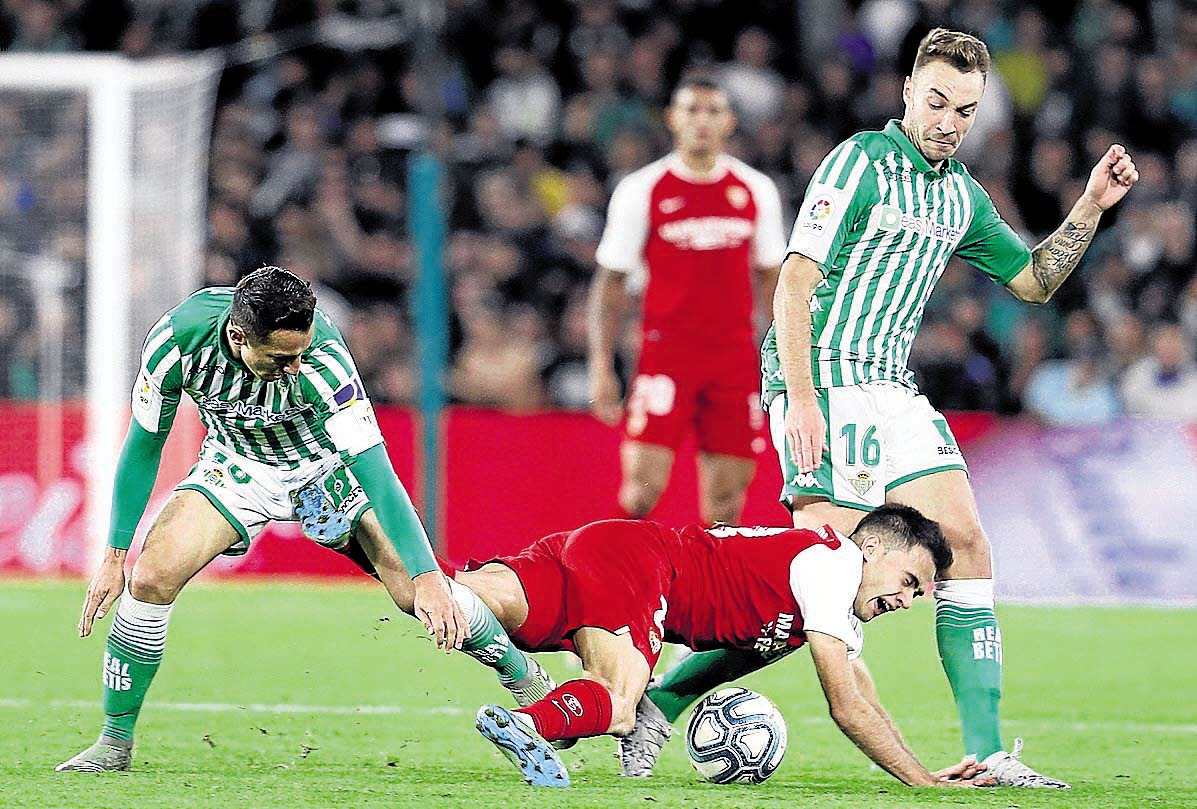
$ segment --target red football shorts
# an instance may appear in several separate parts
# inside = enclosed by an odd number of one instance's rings
[[[618,635],[627,634],[652,668],[660,655],[669,591],[675,573],[656,527],[639,521],[610,520],[592,523],[571,532],[556,533],[540,539],[518,555],[496,559],[513,570],[521,582],[529,607],[527,621],[511,636],[516,645],[528,651],[575,651],[571,634],[583,626],[603,629]]]
[[[766,449],[765,427],[766,419],[760,404],[759,356],[751,344],[721,348],[717,350],[699,350],[684,341],[645,341],[637,372],[631,383],[625,412],[624,431],[628,439],[678,450],[689,428],[693,425],[699,450],[711,453],[753,459]]]

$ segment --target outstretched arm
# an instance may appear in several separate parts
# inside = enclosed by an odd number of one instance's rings
[[[847,646],[837,638],[817,632],[808,632],[808,642],[819,679],[829,706],[832,718],[840,728],[872,761],[907,785],[916,786],[932,786],[937,784],[936,779],[909,751],[887,721],[861,693],[847,655]]]
[[[123,591],[125,582],[124,565],[127,553],[151,495],[156,478],[167,433],[150,433],[134,419],[130,424],[118,462],[113,491],[111,520],[107,544],[100,563],[89,584],[78,626],[80,638],[89,636],[94,621],[103,618]]]
[[[383,444],[379,443],[353,457],[350,462],[354,473],[371,503],[384,533],[394,547],[414,585],[414,614],[434,637],[438,648],[457,649],[469,636],[468,624],[452,596],[447,581],[441,572],[432,551],[430,543],[419,516],[395,473]]]
[[[808,642],[820,682],[827,700],[832,718],[840,728],[872,761],[907,785],[916,786],[971,785],[965,782],[941,780],[927,770],[911,752],[893,726],[892,721],[862,694],[855,671],[847,656],[847,646],[840,639],[817,632],[808,632]]]
[[[1032,303],[1046,303],[1077,266],[1090,245],[1103,212],[1119,202],[1137,181],[1139,176],[1131,157],[1121,145],[1114,144],[1105,154],[1091,172],[1086,188],[1058,229],[1032,250],[1032,261],[1007,284],[1008,289],[1021,300]]]

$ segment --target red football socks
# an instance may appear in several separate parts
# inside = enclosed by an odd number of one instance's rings
[[[548,741],[595,736],[605,734],[610,727],[612,718],[612,700],[609,691],[600,683],[587,679],[578,679],[563,684],[539,701],[517,711],[530,715],[538,733]]]

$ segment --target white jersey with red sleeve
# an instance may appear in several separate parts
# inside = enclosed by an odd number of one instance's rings
[[[805,644],[807,631],[815,631],[838,638],[846,644],[850,660],[860,656],[863,646],[863,632],[853,609],[863,571],[863,556],[854,542],[826,526],[816,531],[806,529],[717,527],[708,530],[693,526],[674,533],[676,540],[668,546],[677,572],[670,593],[665,623],[666,639],[684,643],[697,650],[728,648],[756,651],[766,658],[777,657]]]
[[[776,186],[766,175],[729,156],[721,154],[713,171],[701,176],[689,169],[675,152],[625,177],[617,186],[610,201],[606,226],[596,253],[596,263],[608,270],[630,274],[633,283],[644,288],[643,330],[650,339],[677,338],[707,342],[746,338],[752,341],[753,267],[780,265],[786,252],[780,198]]]

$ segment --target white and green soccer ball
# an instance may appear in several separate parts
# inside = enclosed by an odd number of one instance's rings
[[[780,712],[770,700],[759,693],[741,687],[730,687],[714,692],[703,699],[692,712],[686,731],[687,752],[694,769],[706,780],[720,784],[736,782],[759,784],[768,779],[780,765],[787,748],[787,729]]]

